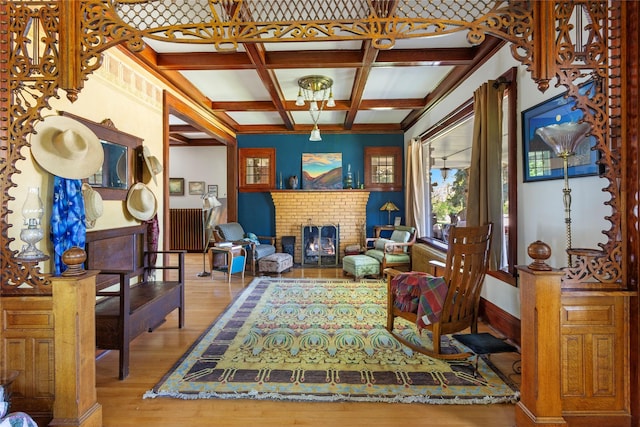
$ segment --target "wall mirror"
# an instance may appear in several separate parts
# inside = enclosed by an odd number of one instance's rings
[[[72,118],[86,125],[97,135],[101,142],[104,150],[104,159],[102,167],[94,174],[85,179],[101,196],[105,200],[125,200],[128,189],[133,183],[136,172],[134,159],[137,146],[142,146],[142,139],[118,130],[109,118],[98,123],[63,111],[61,114]]]

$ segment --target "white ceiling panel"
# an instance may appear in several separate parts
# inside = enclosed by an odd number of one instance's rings
[[[194,84],[203,94],[214,102],[235,101],[269,100],[271,99],[267,90],[261,82],[260,78],[255,70],[231,70],[209,71],[200,71],[186,70],[181,72],[184,76]]]
[[[334,124],[343,123],[346,117],[346,111],[336,111],[328,108],[323,110],[320,116],[318,123],[319,126],[323,124]],[[305,124],[309,125],[314,123],[309,112],[307,111],[293,111],[292,116],[296,124]]]
[[[311,50],[340,50],[347,49],[356,50],[360,49],[362,45],[362,41],[354,40],[347,41],[338,41],[316,42],[298,42],[263,43],[264,46],[267,51],[288,51]]]
[[[355,117],[354,123],[358,124],[387,123],[400,123],[412,110],[360,110]]]
[[[374,67],[371,71],[363,95],[363,99],[408,99],[423,98],[435,88],[451,69],[453,67],[436,67],[416,66],[414,67]]]
[[[277,112],[265,112],[261,111],[255,112],[243,112],[236,111],[226,113],[240,125],[271,125],[275,124],[279,125],[283,124],[282,118],[280,116]]]
[[[462,47],[467,48],[471,46],[467,39],[467,30],[457,31],[457,32],[433,36],[417,38],[397,39],[394,48],[397,49],[415,49],[438,48],[443,48]]]

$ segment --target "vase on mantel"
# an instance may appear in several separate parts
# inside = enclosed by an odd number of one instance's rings
[[[294,176],[289,177],[289,188],[292,189],[297,189],[298,185],[298,178],[296,175],[292,175]]]

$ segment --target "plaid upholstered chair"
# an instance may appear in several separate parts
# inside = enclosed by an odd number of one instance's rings
[[[386,269],[388,284],[387,323],[386,329],[399,341],[416,351],[434,357],[444,359],[461,359],[469,357],[470,353],[460,353],[446,354],[441,352],[441,337],[470,328],[471,334],[477,334],[477,324],[480,295],[488,265],[492,227],[491,223],[478,227],[451,227],[449,235],[446,263],[443,277],[436,278],[422,272],[413,272],[405,273],[392,269]],[[394,331],[394,321],[397,316],[417,324],[419,328],[429,329],[432,333],[433,349],[427,348],[409,340]]]
[[[252,274],[256,275],[257,269],[257,264],[258,260],[276,252],[275,243],[275,237],[269,236],[257,236],[252,233],[246,233],[242,226],[236,222],[231,223],[219,224],[215,228],[214,238],[216,242],[230,242],[244,246],[247,251],[247,260],[250,264],[252,269]]]

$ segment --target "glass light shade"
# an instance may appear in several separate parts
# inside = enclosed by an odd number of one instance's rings
[[[313,142],[322,141],[321,136],[319,128],[318,129],[317,125],[314,125],[314,127],[310,134],[309,141],[315,141]]]
[[[48,259],[48,256],[34,246],[36,243],[42,240],[44,236],[44,232],[40,226],[41,221],[44,211],[42,200],[40,198],[38,187],[29,187],[26,199],[22,209],[22,214],[24,218],[24,224],[26,227],[21,230],[20,239],[26,243],[16,258],[23,261],[38,262]]]
[[[21,211],[24,218],[24,225],[30,226],[30,227],[39,225],[44,212],[43,204],[40,198],[39,191],[39,187],[29,187],[28,190],[26,199]]]
[[[535,133],[554,151],[557,156],[568,156],[576,153],[577,148],[590,130],[590,125],[587,123],[567,122],[565,123],[548,125],[544,127],[536,129]]]
[[[444,167],[440,169],[441,175],[443,180],[445,180],[447,179],[450,168]]]
[[[299,89],[299,90],[295,105],[298,106],[304,106],[304,98],[302,93],[302,89]]]
[[[318,111],[318,105],[316,101],[315,100],[311,102],[310,101],[310,106],[309,110],[312,111]]]
[[[335,107],[335,102],[332,91],[330,93],[329,99],[328,97],[327,104],[326,102],[327,107]]]

